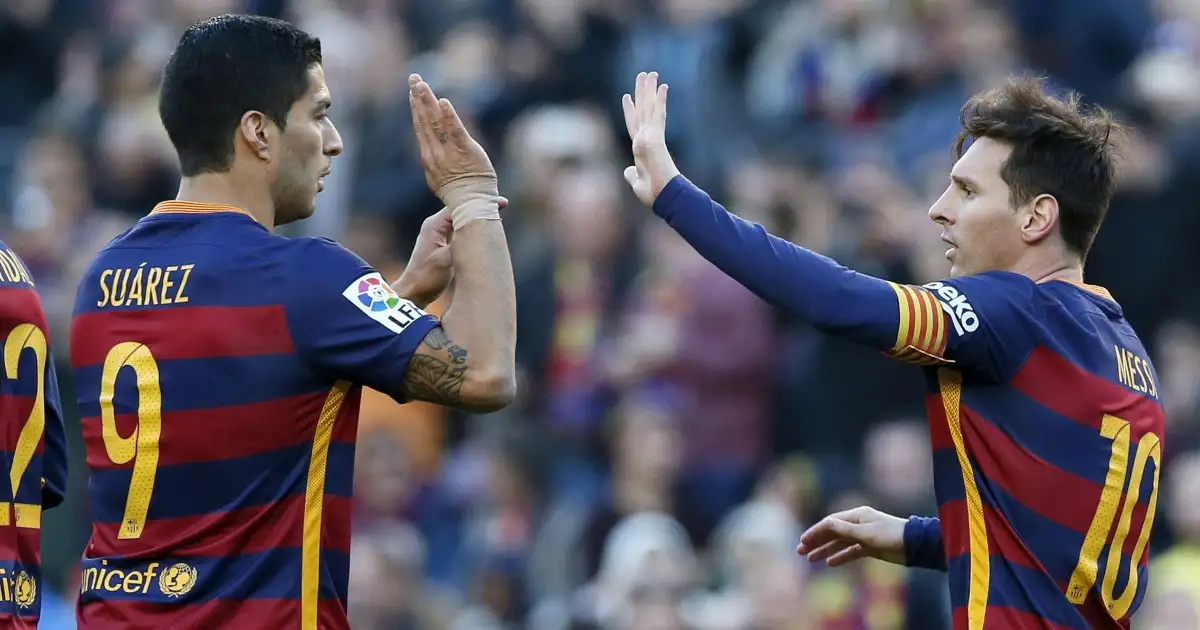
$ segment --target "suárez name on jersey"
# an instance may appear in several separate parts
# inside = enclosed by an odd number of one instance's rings
[[[936,294],[938,298],[942,308],[947,313],[956,332],[959,336],[976,331],[980,324],[978,317],[965,295],[958,291],[955,287],[937,281],[922,285]]]

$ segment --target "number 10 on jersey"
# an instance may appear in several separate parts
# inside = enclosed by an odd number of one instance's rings
[[[1107,476],[1095,514],[1088,530],[1067,590],[1068,599],[1075,605],[1083,604],[1098,578],[1100,556],[1111,532],[1112,538],[1099,595],[1113,619],[1122,619],[1128,614],[1138,589],[1138,568],[1148,543],[1156,512],[1161,456],[1161,440],[1156,434],[1146,433],[1135,444],[1135,456],[1130,469],[1131,426],[1128,421],[1106,414],[1102,419],[1101,435],[1112,442]],[[1154,463],[1152,488],[1145,516],[1127,568],[1127,582],[1119,597],[1114,593],[1125,544],[1131,529],[1134,512],[1149,461]],[[1115,531],[1111,530],[1119,508],[1121,508]],[[1128,473],[1129,483],[1125,482]]]

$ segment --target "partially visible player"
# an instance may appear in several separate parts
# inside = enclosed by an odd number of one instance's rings
[[[475,411],[492,411],[509,403],[514,391],[515,295],[494,168],[447,101],[437,99],[420,76],[409,77],[414,126],[428,183],[448,208],[426,221],[407,271],[394,287],[358,257],[328,239],[278,237],[275,227],[309,216],[342,142],[329,116],[332,100],[323,75],[320,41],[283,21],[248,16],[222,16],[194,25],[184,33],[164,72],[159,115],[179,155],[183,178],[177,200],[165,201],[98,254],[79,287],[72,327],[71,360],[78,388],[89,470],[93,530],[83,558],[78,620],[80,629],[346,629],[350,536],[350,496],[361,386],[388,393],[398,400],[422,400]],[[441,322],[421,310],[445,287],[451,270],[455,284],[452,304]]]
[[[1106,112],[1081,110],[1077,99],[1056,100],[1037,79],[1019,79],[973,97],[962,110],[963,130],[948,189],[929,211],[949,246],[950,278],[920,287],[895,284],[846,269],[827,258],[767,234],[763,228],[733,216],[679,174],[664,143],[667,88],[645,73],[623,105],[636,161],[625,173],[636,194],[710,261],[768,301],[798,315],[825,332],[847,337],[927,368],[927,398],[940,519],[900,519],[864,507],[827,517],[804,534],[799,552],[838,565],[867,555],[900,564],[948,570],[955,629],[1016,628],[1127,628],[1146,591],[1149,536],[1155,515],[1164,423],[1157,378],[1144,347],[1108,291],[1083,283],[1083,263],[1116,188],[1111,136],[1119,130]]]
[[[45,315],[28,268],[12,250],[0,241],[0,343],[3,355],[3,370],[0,374],[0,453],[7,479],[0,491],[0,628],[36,629],[40,615],[43,587],[40,562],[42,512],[59,505],[63,501],[67,480],[67,454],[59,393]]]

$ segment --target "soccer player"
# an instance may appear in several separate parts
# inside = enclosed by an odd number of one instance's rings
[[[89,470],[92,534],[83,556],[79,628],[217,628],[331,630],[346,629],[352,471],[360,394],[364,384],[401,400],[417,399],[480,412],[505,406],[514,395],[515,294],[494,168],[446,99],[439,100],[417,74],[409,78],[414,126],[428,183],[448,208],[426,222],[408,269],[394,287],[356,256],[330,240],[276,236],[275,227],[308,217],[342,143],[331,117],[319,40],[282,21],[250,16],[220,16],[187,28],[168,62],[161,86],[159,113],[179,157],[183,177],[177,199],[164,202],[102,250],[81,281],[72,325],[71,358],[77,381]],[[449,270],[455,279],[453,301],[441,322],[421,310],[446,286]]]
[[[58,506],[63,501],[67,480],[67,454],[60,399],[45,316],[28,269],[13,251],[0,241],[0,343],[3,347],[3,371],[0,375],[0,451],[7,475],[0,501],[0,628],[37,628],[41,605],[42,581],[40,567],[41,522],[43,511]]]
[[[799,552],[836,565],[866,556],[949,572],[954,628],[1127,628],[1144,594],[1147,580],[1147,543],[1155,514],[1164,422],[1157,376],[1139,339],[1107,290],[1082,283],[1083,262],[1104,216],[1115,186],[1112,135],[1118,131],[1107,112],[1082,110],[1076,97],[1058,101],[1035,79],[1017,79],[973,97],[962,109],[962,130],[949,186],[928,212],[949,247],[950,278],[922,286],[899,285],[849,270],[829,259],[766,233],[763,228],[731,215],[678,173],[664,141],[667,91],[654,74],[642,74],[623,104],[636,162],[624,174],[638,196],[710,261],[771,303],[798,315],[826,333],[847,337],[926,368],[928,409],[940,519],[900,519],[864,507],[827,517],[803,534]]]

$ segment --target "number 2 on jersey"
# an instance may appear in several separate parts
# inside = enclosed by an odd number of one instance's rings
[[[103,441],[108,457],[116,464],[121,465],[133,461],[132,473],[122,520],[118,530],[118,539],[124,540],[140,538],[144,530],[158,466],[162,419],[162,397],[158,365],[148,347],[136,342],[124,342],[113,347],[106,356],[101,377],[99,402],[101,408]],[[121,436],[117,429],[114,399],[118,376],[125,367],[131,368],[135,376],[138,394],[136,429],[128,436]]]
[[[1122,619],[1128,614],[1138,589],[1138,568],[1150,536],[1156,511],[1161,455],[1161,443],[1159,437],[1151,433],[1144,434],[1135,445],[1136,452],[1128,486],[1124,482],[1130,465],[1131,427],[1128,421],[1106,414],[1102,420],[1101,434],[1112,442],[1108,471],[1097,509],[1087,533],[1067,590],[1068,599],[1074,604],[1082,604],[1097,580],[1100,557],[1124,496],[1124,502],[1108,553],[1100,594],[1103,602],[1113,619]],[[1126,585],[1120,595],[1113,598],[1125,542],[1129,534],[1147,465],[1151,460],[1154,464],[1154,476],[1146,513],[1131,558]]]
[[[36,361],[36,391],[33,407],[18,436],[9,473],[15,516],[15,525],[20,528],[40,529],[41,503],[31,504],[17,503],[16,498],[22,481],[45,431],[45,379],[48,356],[48,344],[45,332],[32,323],[23,323],[12,329],[4,344],[4,370],[6,379],[15,380],[19,377],[19,365],[21,356],[26,349],[33,350]],[[10,512],[6,503],[0,502],[0,525],[9,525]]]

